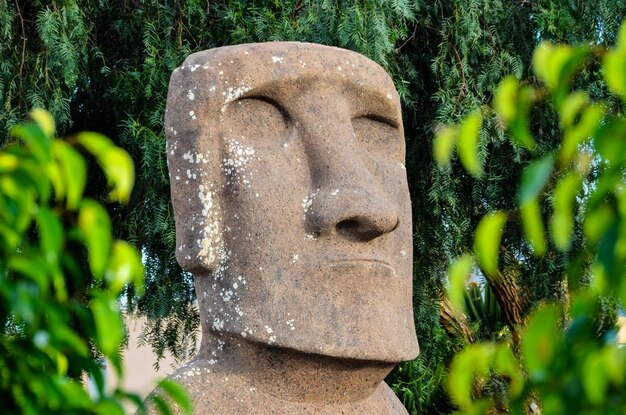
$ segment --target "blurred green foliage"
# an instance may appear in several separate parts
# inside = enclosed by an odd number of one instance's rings
[[[138,251],[126,242],[112,237],[111,221],[104,205],[84,196],[87,174],[84,152],[95,158],[104,171],[109,183],[109,201],[126,202],[132,189],[134,169],[131,157],[105,137],[96,133],[81,133],[64,140],[55,138],[55,122],[45,110],[36,109],[31,112],[32,122],[17,125],[11,129],[15,140],[0,152],[0,400],[4,414],[124,414],[122,403],[128,401],[144,412],[141,397],[118,388],[107,387],[100,362],[104,357],[118,376],[124,375],[119,351],[124,342],[125,334],[119,303],[119,295],[130,283],[138,293],[143,290],[143,266]],[[167,381],[160,386],[190,414],[189,401],[177,384]],[[94,392],[90,394],[85,383],[86,378],[93,380]]]
[[[570,257],[571,264],[563,276],[566,284],[563,301],[540,304],[514,327],[519,337],[499,342],[483,342],[467,346],[454,357],[448,378],[449,391],[461,414],[509,413],[580,414],[623,414],[626,410],[626,350],[617,346],[614,330],[603,330],[596,320],[602,313],[607,299],[615,299],[622,305],[626,304],[626,117],[607,100],[594,99],[586,92],[573,87],[573,80],[586,67],[599,66],[609,91],[626,103],[626,23],[623,23],[613,48],[574,46],[543,42],[535,49],[532,67],[542,86],[523,85],[512,76],[503,80],[496,91],[494,99],[495,112],[511,136],[512,142],[520,146],[533,157],[521,176],[517,207],[488,213],[476,227],[473,255],[463,255],[451,265],[449,296],[455,305],[462,310],[466,281],[474,271],[474,260],[490,284],[501,275],[498,263],[506,218],[519,215],[521,221],[510,226],[521,226],[528,244],[537,258],[546,255],[547,247],[552,246]],[[558,115],[562,142],[547,156],[536,150],[543,138],[529,135],[528,114],[532,106],[543,105],[551,107]],[[456,136],[460,153],[463,139],[471,142],[459,156],[461,163],[472,174],[481,162],[477,143],[479,130],[471,130],[474,137]],[[478,385],[493,377],[504,379],[507,386],[505,394],[498,396],[482,391]],[[489,115],[494,109],[483,107],[460,124],[476,123],[475,118]],[[579,243],[573,245],[574,233],[577,226],[583,231]],[[447,151],[440,161],[443,166],[448,165],[453,152]],[[446,132],[436,140],[451,140]],[[435,155],[442,152],[435,146]]]

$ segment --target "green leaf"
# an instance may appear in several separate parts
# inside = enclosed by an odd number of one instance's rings
[[[114,143],[110,139],[103,135],[98,133],[92,132],[82,132],[76,135],[76,139],[83,147],[97,159],[99,159],[110,149],[115,147]]]
[[[440,168],[444,168],[449,165],[456,145],[457,133],[455,128],[447,126],[437,130],[435,139],[433,144],[434,148],[434,153],[435,159]]]
[[[603,72],[606,83],[610,91],[621,97],[621,98],[626,100],[626,72],[624,64],[626,61],[626,48],[622,46],[622,48],[608,52],[603,60]]]
[[[562,338],[561,329],[559,325],[561,318],[561,310],[559,305],[549,305],[541,308],[536,311],[529,317],[527,326],[522,337],[522,352],[524,361],[529,374],[532,380],[540,382],[547,378],[553,360],[560,347]]]
[[[167,403],[161,396],[157,395],[151,395],[149,398],[152,402],[160,414],[165,415],[173,415],[173,413],[169,407]]]
[[[133,186],[134,180],[134,166],[131,157],[123,150],[117,147],[109,150],[105,153],[101,160],[102,167],[108,179],[109,185],[111,189],[109,196],[110,201],[117,201],[123,203],[128,203]]]
[[[90,199],[84,199],[80,206],[78,221],[80,231],[84,241],[87,244],[90,269],[96,277],[101,277],[105,271],[108,261],[111,248],[111,243],[112,239],[111,232],[111,223],[107,211],[98,203]]]
[[[92,311],[96,328],[96,336],[94,340],[102,353],[107,357],[116,354],[124,338],[124,333],[123,324],[116,299],[114,296],[96,292],[89,306]]]
[[[583,46],[557,45],[543,41],[535,50],[533,57],[533,68],[535,73],[546,85],[549,89],[553,91],[554,97],[558,106],[564,101],[571,78],[588,55],[590,51],[589,47]]]
[[[600,350],[593,350],[589,355],[585,357],[582,366],[582,383],[588,399],[592,403],[601,405],[605,400],[606,393],[609,385],[609,380],[606,375],[604,368],[603,356],[600,352]]]
[[[184,388],[176,382],[166,379],[161,381],[158,386],[170,396],[173,401],[177,404],[184,414],[193,415],[193,408],[192,403]]]
[[[134,166],[131,157],[123,150],[117,147],[106,137],[100,134],[91,132],[86,132],[78,135],[77,140],[82,145],[95,157],[105,173],[111,190],[108,197],[112,201],[118,201],[123,203],[127,203],[130,197],[134,181]]]
[[[118,401],[110,399],[105,399],[107,400],[102,400],[96,404],[94,409],[97,414],[106,415],[125,415],[125,411]]]
[[[110,289],[116,293],[121,292],[125,285],[131,282],[134,283],[137,294],[140,296],[143,291],[143,280],[144,272],[141,258],[138,252],[135,248],[125,241],[117,240],[113,245],[111,253],[111,257],[106,271],[105,276],[110,285]]]
[[[83,193],[86,181],[86,165],[84,159],[77,151],[64,141],[58,140],[53,140],[52,147],[55,161],[58,163],[66,194],[67,207],[71,210],[76,209],[82,198]]]
[[[519,116],[518,107],[518,97],[519,81],[514,76],[510,75],[500,82],[495,92],[493,106],[500,118],[507,124]]]
[[[38,255],[29,255],[24,253],[21,255],[12,255],[7,265],[9,270],[20,273],[22,275],[34,281],[37,285],[43,298],[47,294],[49,287],[49,281],[46,272],[47,262]]]
[[[47,260],[51,264],[56,264],[58,256],[61,250],[63,242],[63,228],[59,219],[52,210],[46,207],[40,207],[36,217],[39,231],[41,246]]]
[[[488,277],[492,277],[497,276],[498,270],[498,258],[500,243],[504,226],[507,220],[507,215],[503,212],[499,211],[485,215],[481,220],[476,229],[474,240],[474,250],[479,264]]]
[[[525,234],[534,251],[535,255],[540,256],[544,256],[547,250],[545,235],[545,231],[541,214],[539,202],[535,199],[527,201],[520,206],[520,211]]]
[[[592,242],[597,242],[616,221],[616,216],[612,207],[605,205],[600,205],[593,209],[588,209],[587,213],[585,217],[583,229],[586,237]]]
[[[622,117],[607,117],[597,132],[594,142],[594,146],[603,159],[613,166],[617,166],[621,164],[626,164],[626,120]]]
[[[579,154],[578,145],[593,136],[600,126],[604,114],[604,110],[601,106],[595,105],[591,105],[582,110],[579,122],[571,126],[565,130],[563,142],[559,156],[561,164],[564,165],[572,160],[575,155]]]
[[[47,111],[39,108],[34,108],[30,113],[31,118],[41,127],[41,129],[50,139],[54,137],[56,129],[54,120],[51,114]]]
[[[533,162],[526,167],[523,172],[521,182],[519,194],[519,203],[524,204],[537,198],[547,182],[553,170],[554,164],[554,160],[550,155],[541,159]]]
[[[467,254],[458,258],[451,263],[448,269],[448,276],[450,284],[448,291],[448,297],[453,306],[459,310],[464,310],[465,301],[464,300],[466,292],[466,281],[470,278],[474,263],[473,257]]]
[[[581,110],[589,104],[589,97],[587,93],[582,91],[577,91],[570,94],[560,107],[561,124],[564,130],[571,127],[574,123]]]
[[[448,390],[453,401],[465,412],[473,406],[472,397],[472,393],[475,377],[487,377],[488,375],[495,349],[494,345],[489,343],[483,343],[481,344],[473,344],[466,347],[459,353],[456,354],[450,366],[450,372],[447,378]]]
[[[551,219],[551,234],[556,247],[562,251],[567,251],[570,247],[574,224],[574,215],[573,217],[574,202],[577,194],[582,185],[582,181],[576,173],[570,173],[557,183],[554,193],[553,204],[554,210]]]
[[[460,159],[467,171],[475,177],[480,177],[483,173],[483,168],[478,156],[479,142],[479,134],[482,123],[482,115],[477,111],[465,117],[459,127],[458,150]]]
[[[14,136],[22,139],[33,156],[41,165],[46,165],[50,159],[50,138],[46,135],[38,124],[32,123],[27,124],[23,124],[15,126],[11,130],[11,134]]]

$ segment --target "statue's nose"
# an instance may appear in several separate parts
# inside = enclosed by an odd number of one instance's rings
[[[352,241],[366,242],[391,232],[397,228],[399,221],[399,205],[384,188],[382,183],[376,174],[376,161],[360,148],[354,136],[350,121],[343,123],[336,123],[324,129],[317,135],[310,135],[306,144],[308,160],[311,168],[312,186],[311,203],[305,214],[308,231],[319,236],[337,236]]]

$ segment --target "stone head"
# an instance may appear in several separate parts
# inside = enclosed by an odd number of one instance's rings
[[[418,350],[412,311],[412,231],[410,202],[404,164],[405,149],[399,97],[390,78],[378,64],[355,52],[306,43],[276,42],[223,47],[193,54],[171,75],[166,115],[167,152],[173,205],[176,219],[177,258],[182,267],[194,274],[203,332],[234,336],[248,341],[338,358],[397,362],[414,358]]]

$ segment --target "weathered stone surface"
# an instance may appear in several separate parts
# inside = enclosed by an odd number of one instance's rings
[[[194,273],[203,334],[199,356],[173,376],[187,386],[198,414],[398,414],[406,412],[382,380],[396,363],[416,357],[418,350],[412,311],[412,235],[410,203],[404,165],[405,150],[399,100],[390,77],[378,65],[357,53],[313,44],[280,42],[223,47],[192,54],[171,76],[166,116],[167,152],[177,233],[177,257],[182,267]]]

